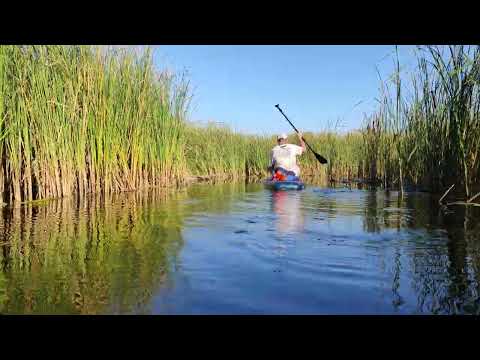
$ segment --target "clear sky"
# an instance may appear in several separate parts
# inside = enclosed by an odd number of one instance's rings
[[[376,106],[375,98],[381,93],[377,66],[383,79],[392,74],[395,49],[394,45],[314,46],[268,46],[264,45],[244,46],[201,46],[197,45],[183,46],[155,46],[154,61],[159,69],[168,68],[178,72],[186,71],[192,87],[193,99],[189,116],[191,121],[213,121],[225,123],[242,132],[264,134],[291,132],[291,128],[274,106],[278,103],[296,126],[303,131],[323,131],[340,119],[343,131],[361,127],[364,113],[371,113]],[[400,64],[407,66],[413,64],[413,46],[400,46],[399,51]]]

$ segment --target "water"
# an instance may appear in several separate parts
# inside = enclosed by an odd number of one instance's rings
[[[36,206],[23,206],[12,210],[4,208],[0,223],[0,313],[5,314],[480,314],[480,209],[457,206],[447,211],[439,209],[436,198],[424,193],[408,193],[403,200],[394,192],[322,188],[311,185],[305,191],[273,192],[266,190],[259,184],[196,185],[178,191],[120,194],[108,199],[90,198],[80,203],[67,199]]]

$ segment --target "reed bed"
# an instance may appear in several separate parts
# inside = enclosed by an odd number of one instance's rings
[[[82,197],[89,193],[108,193],[164,184],[182,178],[186,165],[183,154],[184,139],[183,135],[184,119],[188,103],[188,86],[184,80],[166,72],[158,73],[154,71],[151,55],[148,51],[140,55],[125,51],[113,53],[87,46],[0,46],[0,154],[2,161],[0,172],[0,190],[5,201],[25,201],[75,195]]]
[[[328,164],[324,165],[319,164],[313,155],[309,150],[299,158],[299,163],[304,175],[314,176],[330,182],[347,181],[352,181],[363,177],[363,167],[366,165],[363,157],[363,141],[361,133],[357,131],[353,131],[343,134],[341,134],[330,131],[325,133],[305,133],[304,137],[311,146],[319,153],[328,159]],[[291,134],[290,138],[295,139],[294,143],[299,144],[298,140],[295,134]]]
[[[179,75],[155,71],[150,51],[139,54],[127,50],[113,51],[87,46],[0,46],[0,191],[3,201],[7,203],[72,196],[81,198],[90,193],[106,194],[178,183],[193,175],[236,181],[243,178],[261,178],[267,176],[271,148],[276,144],[275,137],[246,135],[213,123],[203,126],[186,122],[190,95],[188,80]],[[333,131],[304,134],[310,145],[330,161],[327,165],[320,165],[309,151],[299,159],[303,175],[318,177],[326,181],[354,180],[359,179],[389,187],[422,186],[434,191],[441,191],[456,182],[468,197],[480,180],[479,150],[480,146],[480,48],[460,46],[436,47],[419,47],[417,66],[410,79],[401,77],[399,60],[395,59],[395,72],[382,86],[378,111],[367,117],[362,129],[343,134]],[[299,144],[295,134],[290,134],[290,141]]]
[[[458,46],[433,46],[419,47],[417,54],[417,66],[406,86],[402,82],[398,57],[396,61],[396,71],[389,82],[385,82],[379,111],[370,117],[364,130],[366,156],[369,160],[371,167],[369,177],[377,179],[387,186],[397,185],[402,191],[405,184],[425,187],[433,191],[440,191],[453,184],[459,184],[467,198],[472,194],[471,187],[479,184],[480,176],[479,150],[480,146],[480,47]]]
[[[192,125],[186,129],[186,157],[189,170],[193,175],[214,176],[230,179],[237,179],[245,175],[245,171],[247,138],[232,131],[227,127],[211,123],[206,126]]]
[[[186,150],[187,166],[193,175],[225,179],[254,178],[263,178],[268,175],[267,170],[271,160],[270,155],[272,149],[276,144],[276,135],[270,136],[247,135],[236,132],[227,126],[210,123],[205,126],[191,125],[186,128]],[[329,159],[328,166],[320,165],[311,152],[307,151],[299,160],[303,175],[318,177],[327,181],[331,180],[352,179],[362,176],[362,166],[365,166],[359,150],[363,145],[362,135],[358,132],[353,132],[341,135],[333,133],[321,134],[306,133],[304,136],[311,146]],[[297,134],[289,134],[289,142],[299,145]]]
[[[229,179],[238,179],[248,177],[264,177],[267,173],[267,168],[269,165],[271,148],[275,145],[275,137],[260,136],[254,135],[247,135],[236,132],[226,125],[221,125],[211,122],[205,126],[191,124],[186,130],[186,155],[189,172],[194,175],[211,176]]]

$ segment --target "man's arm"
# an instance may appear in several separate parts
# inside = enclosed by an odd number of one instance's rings
[[[275,162],[273,155],[273,150],[271,153],[271,163],[269,167],[268,166],[267,170],[273,173]]]
[[[302,153],[306,151],[306,147],[305,143],[303,139],[303,134],[299,132],[298,134],[299,142],[300,140],[300,145],[302,149]]]

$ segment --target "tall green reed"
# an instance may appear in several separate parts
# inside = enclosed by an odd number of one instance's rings
[[[77,195],[81,197],[91,192],[111,193],[116,191],[137,189],[143,187],[163,185],[172,181],[181,181],[186,170],[183,130],[189,98],[188,82],[167,72],[158,73],[154,70],[151,53],[147,51],[140,55],[127,51],[113,53],[87,46],[1,46],[0,51],[0,147],[3,164],[0,177],[4,200],[19,201]]]
[[[393,185],[397,180],[402,190],[404,180],[411,184],[427,186],[436,192],[454,183],[461,185],[466,196],[471,196],[471,185],[478,185],[480,166],[478,160],[480,133],[479,118],[480,98],[479,94],[480,74],[480,47],[452,46],[427,46],[418,48],[417,57],[417,66],[412,76],[409,85],[413,95],[409,98],[403,95],[398,57],[395,64],[396,70],[393,79],[395,90],[392,96],[388,91],[383,92],[379,111],[369,121],[364,131],[365,142],[370,146],[366,148],[366,157],[377,164],[382,170],[380,175],[385,185]]]

